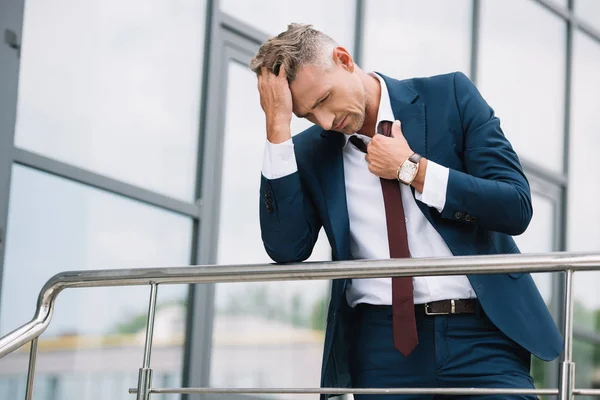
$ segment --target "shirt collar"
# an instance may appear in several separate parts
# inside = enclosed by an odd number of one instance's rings
[[[379,74],[373,72],[369,75],[376,77],[380,83],[381,90],[381,94],[378,111],[376,123],[376,128],[381,121],[394,121],[394,117],[388,90],[386,84],[384,80]],[[344,147],[348,144],[349,138],[354,135],[355,135],[368,142],[372,139],[368,136],[356,133],[352,135],[344,135],[345,143]]]

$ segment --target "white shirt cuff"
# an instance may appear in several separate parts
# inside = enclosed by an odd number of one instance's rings
[[[294,151],[294,147],[292,139],[290,139],[279,144],[273,144],[267,140],[266,143],[264,152],[262,173],[265,178],[270,179],[278,179],[292,174],[297,171],[297,166]]]
[[[415,195],[416,199],[431,207],[436,208],[441,213],[445,207],[447,186],[449,177],[449,169],[433,162],[428,160],[427,163],[427,168],[424,185],[422,193],[415,191]]]

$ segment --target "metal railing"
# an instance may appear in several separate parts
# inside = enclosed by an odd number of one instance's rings
[[[435,394],[458,395],[511,394],[558,395],[561,400],[571,399],[576,395],[600,396],[600,390],[574,388],[575,366],[573,359],[573,274],[577,271],[600,270],[600,253],[548,253],[544,254],[481,256],[434,258],[305,263],[280,265],[274,264],[214,266],[206,266],[65,272],[57,274],[45,284],[39,295],[36,314],[31,321],[0,339],[0,359],[31,341],[25,400],[32,398],[38,339],[50,324],[56,298],[62,290],[72,288],[147,285],[151,286],[143,361],[139,374],[137,388],[128,391],[137,394],[137,400],[148,400],[151,394],[318,394]],[[528,272],[562,272],[566,272],[564,331],[565,337],[559,385],[558,389],[427,388],[355,389],[339,388],[152,388],[151,352],[158,285],[171,284],[215,283],[352,278],[380,278],[394,276],[426,276]]]

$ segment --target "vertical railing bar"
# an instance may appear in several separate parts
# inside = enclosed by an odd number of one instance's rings
[[[151,291],[150,296],[148,316],[146,334],[143,367],[146,368],[150,368],[150,363],[152,347],[153,336],[156,308],[157,294],[158,284],[151,282]]]
[[[150,367],[152,345],[156,308],[158,284],[154,282],[150,282],[151,286],[146,333],[144,352],[143,365],[139,371],[138,382],[137,400],[149,400],[152,378],[152,370]]]
[[[573,399],[574,382],[575,374],[575,364],[573,361],[573,336],[574,314],[573,287],[573,279],[574,271],[571,269],[567,269],[565,283],[565,303],[564,326],[564,337],[563,360],[561,367],[561,376],[559,388],[559,396],[560,400],[569,400]]]
[[[26,387],[25,400],[31,400],[33,395],[33,388],[35,371],[35,367],[37,358],[38,342],[38,336],[31,341],[31,344],[28,369]]]
[[[573,288],[573,278],[574,272],[570,269],[566,271],[565,313],[564,330],[565,339],[564,346],[564,360],[568,362],[573,362],[573,337],[574,315]]]

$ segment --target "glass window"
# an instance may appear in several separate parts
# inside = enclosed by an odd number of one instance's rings
[[[600,345],[587,342],[580,340],[574,340],[573,345],[573,358],[576,365],[575,382],[575,388],[585,388],[600,389]],[[581,399],[592,400],[597,397],[576,396]]]
[[[299,281],[291,282],[217,284],[211,375],[210,381],[212,386],[255,387],[318,387],[324,331],[325,314],[329,285],[327,281]],[[217,263],[221,264],[240,263],[244,264],[273,262],[264,251],[259,224],[259,189],[265,141],[264,114],[260,106],[255,75],[247,67],[232,61],[228,67],[228,77],[225,131]],[[323,230],[310,260],[331,260],[331,251]],[[296,133],[307,124],[294,117],[292,130]]]
[[[352,53],[354,49],[354,31],[356,8],[356,2],[352,0],[330,0],[326,1],[312,0],[299,1],[295,0],[281,0],[277,1],[261,0],[221,0],[221,10],[251,26],[272,36],[286,30],[289,23],[308,23],[327,34]]]
[[[597,200],[600,195],[600,162],[595,151],[600,147],[600,138],[597,133],[600,129],[597,115],[600,102],[600,44],[580,32],[576,32],[574,38],[574,48],[570,147],[568,221],[568,250],[573,251],[600,251],[600,229],[597,223],[600,218]],[[582,330],[600,332],[600,295],[597,289],[600,284],[600,272],[582,272],[574,274],[575,324]],[[582,341],[574,341],[574,357],[577,364],[576,385],[583,388],[600,388],[600,376],[598,372],[600,363],[600,346]]]
[[[532,196],[534,212],[532,220],[525,233],[514,238],[522,253],[539,253],[550,252],[556,250],[554,244],[556,213],[554,200],[532,191]],[[541,273],[532,275],[546,303],[549,305],[552,293],[552,273]]]
[[[572,251],[600,251],[600,224],[589,221],[600,221],[600,209],[597,202],[600,197],[600,158],[597,153],[600,148],[600,121],[598,117],[600,98],[600,44],[584,34],[576,32],[574,38],[574,50],[572,96],[570,143],[568,221],[568,248]]]
[[[518,0],[481,1],[481,31],[479,51],[480,55],[478,72],[480,90],[501,121],[504,132],[515,148],[520,157],[537,163],[546,168],[559,173],[563,171],[563,150],[565,75],[565,22],[535,2]]]
[[[190,219],[24,167],[14,166],[13,171],[0,315],[0,335],[4,335],[30,320],[34,313],[38,293],[48,279],[60,271],[186,265],[190,260],[192,223]],[[143,347],[149,292],[149,287],[71,289],[59,294],[52,322],[40,340],[36,379],[60,399],[94,400],[101,381],[103,398],[125,400],[131,398],[126,389],[136,385],[138,369],[142,366]],[[182,348],[184,338],[187,285],[166,285],[159,287],[152,363],[157,375],[181,376]],[[19,351],[0,363],[0,390],[21,391],[24,383],[28,352]],[[38,392],[38,396],[52,395]],[[55,384],[44,384],[55,379]]]
[[[541,253],[555,251],[555,238],[557,214],[556,204],[555,200],[543,194],[543,187],[537,187],[536,182],[530,179],[532,189],[533,213],[533,217],[526,231],[521,235],[514,237],[514,238],[522,253]],[[549,307],[552,305],[553,297],[552,283],[558,278],[558,274],[552,273],[537,273],[532,276],[545,302]],[[532,357],[531,373],[538,388],[550,387],[548,383],[550,371],[548,364],[535,357]]]
[[[17,146],[117,179],[184,200],[193,200],[195,184],[201,75],[205,24],[205,0],[190,0],[174,2],[170,0],[95,1],[57,0],[52,2],[32,1],[26,3],[20,72],[18,112],[15,142]]]
[[[449,2],[444,0],[412,1],[404,0],[367,0],[365,10],[365,30],[362,48],[365,70],[370,71],[377,71],[399,79],[461,71],[469,76],[470,60],[471,38],[472,3],[470,0],[462,0]]]
[[[574,0],[575,11],[577,16],[597,30],[600,30],[600,3],[596,0]]]

